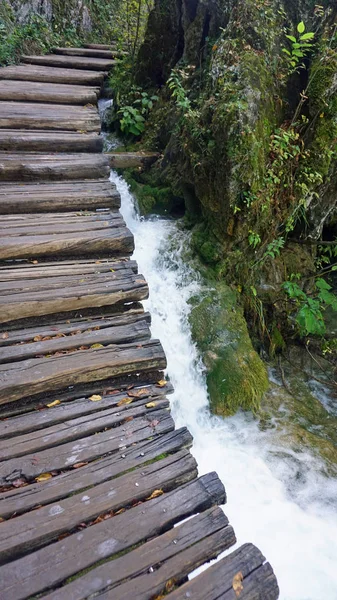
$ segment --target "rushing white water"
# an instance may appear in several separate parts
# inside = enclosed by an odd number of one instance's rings
[[[177,426],[187,425],[194,438],[193,453],[197,459],[200,474],[215,470],[227,488],[228,502],[224,509],[234,527],[239,543],[251,541],[259,547],[271,563],[278,578],[282,600],[337,600],[337,516],[332,507],[337,495],[337,482],[321,475],[317,459],[307,452],[295,452],[279,446],[272,431],[262,432],[253,418],[242,414],[224,419],[209,415],[208,401],[202,365],[191,339],[188,325],[189,299],[200,288],[197,277],[182,260],[180,252],[185,238],[174,222],[164,219],[146,220],[138,218],[126,182],[113,172],[111,178],[116,184],[122,196],[122,213],[135,238],[136,250],[134,256],[150,286],[150,299],[145,303],[152,316],[152,335],[162,341],[168,360],[168,373],[176,392],[171,396],[173,416]],[[174,235],[174,250],[169,250],[169,239]]]

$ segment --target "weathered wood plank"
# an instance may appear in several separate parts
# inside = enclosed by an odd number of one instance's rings
[[[92,402],[89,398],[81,397],[74,400],[65,402],[53,407],[53,410],[48,409],[45,404],[44,409],[34,410],[24,415],[2,421],[1,425],[0,436],[0,440],[11,438],[35,431],[82,416],[89,415],[92,413],[99,413],[109,408],[115,407],[128,396],[132,403],[128,405],[122,403],[118,408],[121,413],[128,408],[132,407],[134,402],[141,400],[157,399],[167,394],[172,392],[173,388],[168,382],[165,387],[161,388],[157,385],[148,385],[135,388],[125,391],[114,390],[110,392],[102,393],[102,399],[97,403]]]
[[[108,306],[123,302],[128,302],[142,300],[148,298],[148,287],[143,276],[138,274],[136,275],[128,269],[111,273],[95,273],[94,275],[76,276],[70,274],[63,277],[45,276],[41,282],[33,278],[16,282],[16,290],[13,282],[7,282],[7,291],[3,287],[0,299],[0,322],[4,322],[19,319],[36,316],[77,310],[82,308]]]
[[[98,72],[88,70],[72,69],[68,71],[63,68],[59,68],[55,67],[24,64],[0,68],[0,79],[28,81],[55,83],[78,85],[102,85],[107,73],[103,70]]]
[[[42,102],[55,104],[59,103],[64,104],[78,104],[82,105],[89,104],[97,104],[97,99],[100,91],[99,88],[78,86],[74,85],[37,82],[9,80],[0,80],[0,101],[6,101]]]
[[[32,152],[47,152],[51,153],[56,152],[72,152],[76,153],[87,152],[97,153],[103,151],[103,138],[97,133],[88,132],[80,133],[68,131],[64,132],[50,130],[46,131],[34,130],[22,130],[0,129],[0,151],[23,152],[27,151]]]
[[[43,507],[37,510],[2,523],[0,530],[0,563],[19,556],[54,540],[61,534],[69,531],[83,522],[87,522],[108,511],[117,511],[123,508],[127,508],[140,501],[144,501],[156,489],[162,489],[165,493],[197,477],[196,462],[188,450],[182,450],[159,461],[144,467],[142,473],[137,470],[96,486],[50,506]]]
[[[0,568],[0,577],[2,584],[3,600],[22,600],[65,580],[76,573],[93,565],[97,562],[120,552],[165,531],[181,520],[225,501],[226,497],[224,487],[215,473],[211,473],[151,500],[147,501],[145,510],[144,505],[139,505],[124,513],[102,522],[15,561]]]
[[[133,168],[138,167],[151,166],[159,157],[159,153],[139,151],[140,152],[106,152],[105,155],[108,158],[110,166],[115,169],[120,168]]]
[[[0,462],[0,477],[4,485],[18,478],[19,475],[30,481],[45,472],[56,471],[72,468],[75,463],[92,461],[105,454],[122,451],[125,455],[125,450],[133,444],[174,430],[174,422],[166,409],[159,411],[154,411],[149,417],[143,416],[126,423],[123,427],[123,437],[118,427],[97,434],[89,435],[75,442],[69,442],[58,446],[57,453],[52,449],[48,449],[18,458]]]
[[[25,181],[25,185],[14,183],[3,183],[0,187],[0,214],[34,212],[69,211],[102,208],[112,209],[120,207],[120,195],[115,188],[108,180],[90,180],[83,181],[74,180],[51,183],[42,182],[37,184]]]
[[[168,580],[173,578],[168,573],[174,573],[174,580],[178,581],[185,577],[193,567],[217,557],[219,553],[225,550],[235,543],[235,536],[232,528],[228,524],[227,518],[219,507],[214,507],[156,538],[125,555],[114,560],[113,567],[108,563],[94,569],[73,582],[46,596],[46,600],[83,600],[93,593],[105,598],[106,594],[100,595],[105,590],[109,590],[107,598],[118,597],[120,593],[123,598],[150,598],[146,593],[142,595],[143,589],[149,585],[148,594],[152,592],[151,598],[155,597],[157,591],[161,591]],[[116,597],[111,592],[112,588],[116,591]],[[123,581],[128,582],[121,586],[116,588]],[[136,594],[130,591],[136,588]]]
[[[48,155],[31,153],[13,154],[0,152],[0,181],[12,181],[16,182],[21,181],[30,180],[39,181],[66,179],[70,180],[84,178],[88,180],[91,179],[108,177],[110,170],[105,157],[101,154],[60,154]],[[74,210],[73,205],[70,209]]]
[[[156,339],[136,344],[126,344],[122,346],[112,346],[91,350],[80,350],[74,353],[60,356],[52,356],[48,359],[42,358],[27,359],[19,363],[11,363],[4,365],[0,365],[0,405],[32,395],[53,390],[62,389],[66,380],[68,386],[91,381],[103,380],[123,374],[129,374],[144,370],[162,369],[166,367],[166,359],[161,345]]]
[[[0,216],[0,237],[5,236],[26,236],[55,233],[61,233],[57,230],[61,227],[63,233],[69,233],[101,229],[120,228],[126,225],[124,220],[119,212],[105,211],[81,211],[77,212],[37,214],[29,213],[4,215]]]
[[[269,564],[263,565],[265,559],[261,552],[252,544],[246,544],[210,567],[194,578],[167,596],[169,600],[178,600],[189,597],[195,600],[233,600],[237,597],[233,588],[233,577],[239,573],[243,575],[242,588],[239,598],[243,600],[275,600],[280,596],[276,578]],[[105,600],[105,596],[99,595],[100,600]],[[113,597],[117,600],[117,595]]]
[[[127,52],[113,48],[109,49],[87,48],[88,47],[80,48],[56,47],[52,49],[53,53],[64,55],[73,56],[78,56],[98,58],[102,58],[111,59],[126,56]]]
[[[90,57],[66,56],[52,54],[48,55],[33,56],[24,55],[20,58],[22,62],[37,65],[75,69],[81,69],[99,71],[108,71],[114,67],[117,61],[113,59],[94,58]]]
[[[43,483],[33,483],[23,487],[10,489],[0,495],[0,513],[2,518],[6,518],[26,512],[40,505],[46,505],[64,498],[69,495],[100,483],[148,463],[149,461],[161,458],[167,454],[172,454],[183,448],[189,448],[192,444],[192,438],[187,429],[183,428],[179,430],[174,430],[167,433],[164,432],[150,440],[140,440],[136,443],[105,458],[94,461],[80,468],[69,470]]]
[[[0,460],[17,458],[50,448],[54,449],[58,446],[108,429],[115,428],[119,429],[119,435],[124,436],[122,424],[145,415],[150,419],[152,410],[161,410],[168,409],[169,403],[166,398],[157,398],[149,403],[147,399],[137,401],[123,410],[117,406],[101,411],[67,420],[66,422],[53,425],[44,429],[31,432],[10,439],[0,440]],[[147,404],[153,405],[148,408]]]
[[[145,340],[151,338],[151,333],[148,324],[144,321],[140,321],[129,325],[110,327],[105,328],[69,336],[8,347],[0,347],[0,364],[24,360],[38,356],[44,355],[48,355],[59,352],[66,351],[87,346],[88,348],[94,344],[100,344],[107,346],[110,344],[122,344],[134,342],[137,340]]]
[[[50,255],[55,257],[96,255],[101,256],[113,254],[115,256],[127,256],[132,254],[134,249],[134,239],[132,234],[126,227],[116,228],[98,227],[90,228],[86,231],[75,231],[71,233],[63,232],[62,229],[57,233],[45,234],[37,232],[31,235],[3,235],[0,247],[0,260],[16,259],[46,256]]]
[[[73,106],[62,104],[52,104],[0,101],[0,128],[8,129],[51,130],[73,131],[96,132],[100,132],[101,127],[100,120],[96,107],[91,106]]]

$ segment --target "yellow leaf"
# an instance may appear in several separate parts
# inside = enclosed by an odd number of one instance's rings
[[[167,381],[165,380],[161,380],[157,382],[157,384],[159,387],[163,387],[167,385]]]
[[[243,591],[243,587],[242,583],[243,579],[243,575],[241,571],[234,576],[232,584],[233,589],[235,593],[236,597],[239,597],[242,591]]]
[[[154,490],[150,496],[151,497],[146,498],[146,500],[150,500],[160,496],[164,493],[162,489],[158,489]]]
[[[49,408],[51,408],[60,404],[62,402],[58,399],[46,405]]]
[[[48,480],[53,477],[52,476],[51,473],[44,473],[35,478],[37,482],[43,482]]]
[[[145,405],[147,409],[148,408],[152,408],[156,406],[156,402],[150,402]]]
[[[98,395],[91,395],[93,396],[89,397],[89,401],[90,400],[94,402],[96,402],[102,400],[102,396]]]
[[[121,406],[123,405],[130,404],[132,402],[132,398],[126,397],[124,398],[122,398],[117,404],[117,406]]]
[[[104,344],[97,343],[93,344],[89,347],[92,349],[96,349],[105,347],[102,345]]]

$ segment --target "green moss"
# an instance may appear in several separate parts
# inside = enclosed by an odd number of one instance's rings
[[[210,399],[211,408],[214,413],[222,415],[234,414],[238,409],[257,411],[259,407],[262,396],[268,388],[268,379],[266,369],[260,358],[253,348],[248,332],[242,309],[238,304],[236,293],[223,283],[217,283],[214,288],[200,301],[195,301],[195,305],[191,312],[190,319],[193,338],[196,342],[202,354],[207,371],[207,382]]]

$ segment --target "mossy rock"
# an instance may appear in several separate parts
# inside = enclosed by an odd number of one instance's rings
[[[237,294],[226,285],[218,282],[201,300],[194,299],[195,305],[191,312],[190,319],[193,338],[202,354],[207,373],[207,384],[210,397],[211,411],[216,414],[223,415],[233,414],[239,409],[258,411],[264,393],[268,388],[268,379],[266,367],[252,346],[242,308],[238,305]]]

